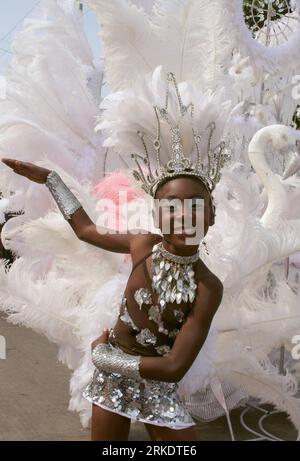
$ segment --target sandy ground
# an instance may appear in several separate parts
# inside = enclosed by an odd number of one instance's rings
[[[7,356],[6,360],[0,360],[0,441],[7,441],[74,440],[90,440],[90,429],[82,429],[78,414],[68,411],[70,371],[57,360],[57,347],[42,336],[35,333],[29,329],[10,324],[0,317],[0,335],[5,336]],[[264,430],[284,440],[295,440],[297,434],[282,413],[268,416],[263,422]],[[197,428],[200,440],[231,440],[226,418],[222,417],[210,423],[198,423]],[[240,423],[240,416],[243,409],[238,409],[231,413],[232,424],[236,440],[248,440],[257,438],[258,436],[245,430]],[[251,429],[260,433],[259,422],[260,417],[273,409],[264,407],[263,411],[251,408],[247,410],[245,421]],[[130,440],[150,440],[143,423],[131,422]]]

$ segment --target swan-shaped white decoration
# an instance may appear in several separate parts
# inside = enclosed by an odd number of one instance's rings
[[[300,156],[298,148],[298,140],[300,136],[299,132],[284,125],[272,125],[260,129],[253,137],[249,145],[248,152],[250,161],[255,171],[266,188],[268,199],[268,205],[260,221],[265,226],[270,226],[278,224],[278,220],[283,219],[286,214],[290,206],[288,192],[282,181],[295,173],[300,167]],[[281,154],[289,149],[292,157],[281,178],[278,174],[274,173],[269,166],[265,157],[265,149],[269,143],[275,151]],[[300,217],[300,206],[299,208],[299,219]]]
[[[259,177],[267,192],[268,200],[268,204],[266,209],[261,218],[257,218],[253,217],[251,224],[251,234],[252,238],[247,243],[246,249],[247,253],[243,258],[241,254],[236,256],[244,260],[244,264],[240,266],[239,282],[245,277],[256,271],[266,265],[282,259],[300,250],[300,209],[298,219],[289,219],[288,215],[288,211],[290,207],[288,192],[279,175],[273,172],[269,166],[265,157],[265,148],[270,144],[276,152],[291,150],[294,156],[293,161],[284,173],[283,177],[287,177],[297,169],[299,164],[298,141],[297,131],[283,125],[272,125],[260,129],[253,137],[249,145],[248,151],[250,161],[256,173]]]

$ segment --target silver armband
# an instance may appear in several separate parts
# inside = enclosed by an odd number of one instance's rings
[[[61,212],[66,220],[70,220],[73,213],[78,209],[83,206],[76,197],[66,185],[56,171],[52,170],[48,175],[45,183],[55,200]]]
[[[104,343],[100,343],[93,349],[92,354],[92,361],[96,368],[111,373],[118,373],[126,376],[130,378],[138,380],[142,379],[141,375],[140,377],[139,367],[141,356],[137,356],[131,355],[126,353],[120,349],[112,348],[110,344]]]

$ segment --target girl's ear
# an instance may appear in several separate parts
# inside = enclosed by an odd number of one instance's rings
[[[213,207],[214,208],[210,210],[210,214],[209,225],[212,226],[215,224],[215,208]]]
[[[212,197],[211,198],[211,203],[209,217],[209,226],[213,226],[215,223],[215,205],[214,205]]]

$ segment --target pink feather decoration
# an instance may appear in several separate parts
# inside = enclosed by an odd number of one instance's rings
[[[123,207],[135,200],[142,197],[145,193],[139,188],[135,187],[126,174],[121,172],[111,172],[94,187],[94,191],[97,198],[99,200],[103,199],[112,201],[115,205],[110,208],[108,216],[110,223],[108,226],[119,232],[126,232],[127,225],[125,217],[123,214]]]
[[[94,187],[94,191],[98,199],[103,198],[112,200],[118,207],[120,204],[120,197],[119,192],[127,192],[127,203],[128,203],[138,198],[143,196],[143,191],[140,189],[134,187],[132,183],[129,179],[124,173],[120,172],[114,172],[109,174],[103,179]]]

